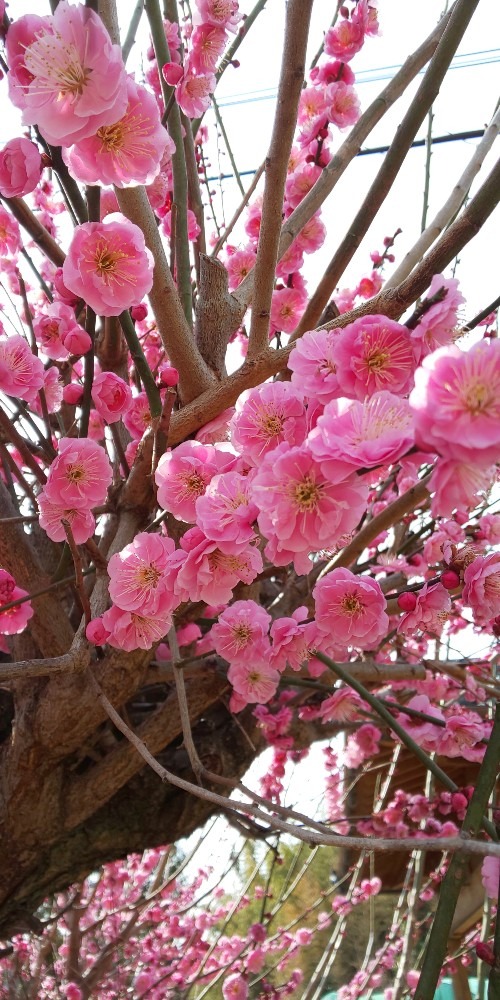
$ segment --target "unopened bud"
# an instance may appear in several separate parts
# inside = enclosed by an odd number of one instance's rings
[[[415,593],[408,591],[399,595],[397,599],[397,603],[400,609],[405,612],[410,612],[414,610],[416,606],[417,602],[417,597]]]
[[[440,580],[443,586],[448,590],[453,590],[460,585],[460,576],[452,569],[448,569],[442,573]]]

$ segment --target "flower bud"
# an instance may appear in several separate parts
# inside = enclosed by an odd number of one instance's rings
[[[397,603],[400,609],[405,612],[410,612],[414,610],[416,606],[417,602],[417,597],[415,593],[407,591],[399,595],[397,599]]]

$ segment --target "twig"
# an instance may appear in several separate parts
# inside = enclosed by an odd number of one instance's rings
[[[194,742],[191,728],[189,708],[187,700],[183,671],[177,665],[180,658],[175,626],[172,626],[168,634],[168,643],[171,655],[171,659],[175,682],[183,733],[184,743],[193,771],[199,783],[201,784],[201,778],[204,771],[204,767],[199,758]]]
[[[420,977],[414,996],[414,1000],[426,1000],[434,995],[446,951],[448,939],[456,904],[461,887],[466,875],[465,859],[458,854],[451,862],[441,887],[439,901],[432,928]],[[469,804],[461,831],[461,838],[466,842],[471,837],[475,837],[484,823],[484,812],[498,773],[498,762],[500,758],[500,703],[496,704],[494,724]]]
[[[39,483],[45,485],[47,477],[33,456],[27,444],[1,406],[0,408],[0,427],[4,432],[6,437],[15,447],[18,451],[24,463],[35,476]]]
[[[495,312],[500,306],[500,295],[495,300],[482,310],[471,320],[466,323],[460,330],[460,334],[464,334],[472,330],[491,314],[489,313]]]
[[[126,37],[122,47],[122,54],[123,62],[126,64],[131,50],[136,40],[136,33],[142,16],[144,5],[144,0],[137,0],[130,22]]]
[[[448,12],[433,31],[417,50],[408,58],[399,71],[368,108],[350,132],[348,137],[337,151],[312,188],[286,221],[281,230],[278,253],[278,260],[282,257],[298,234],[321,206],[338,182],[354,157],[358,154],[364,141],[384,115],[407,88],[433,54],[452,13]],[[234,294],[242,302],[249,304],[252,299],[254,276],[252,271],[244,280]]]
[[[63,518],[61,520],[72,556],[75,569],[75,586],[78,594],[85,620],[85,625],[88,625],[92,617],[89,600],[84,587],[82,559],[75,541],[70,523],[67,519]]]
[[[220,129],[222,135],[237,184],[243,197],[245,196],[245,192],[232,150],[229,140],[220,112],[217,102],[214,95],[212,95],[212,105],[217,123]]]
[[[337,284],[390,191],[418,130],[439,92],[440,87],[452,59],[480,0],[457,0],[450,20],[438,45],[416,94],[403,118],[375,179],[349,226],[346,234],[330,261],[307,307],[295,332],[295,336],[315,327]]]
[[[215,258],[222,247],[227,240],[229,236],[253,194],[264,171],[265,163],[263,162],[256,171],[249,188],[240,202],[234,214],[223,233],[219,237],[210,256]]]
[[[137,372],[141,379],[148,399],[149,407],[152,419],[160,416],[162,411],[162,405],[159,391],[146,359],[133,322],[128,310],[124,310],[119,317],[119,321],[132,359]]]
[[[500,127],[500,108],[499,108],[474,151],[473,155],[449,196],[432,221],[424,230],[414,245],[406,254],[401,263],[386,282],[384,288],[393,288],[407,277],[423,255],[449,223],[462,205],[475,177],[480,170],[486,156],[498,135]]]
[[[429,201],[429,197],[431,170],[432,144],[432,128],[434,116],[432,106],[428,113],[428,125],[426,138],[425,155],[424,189],[423,196],[423,202],[421,224],[421,233],[426,230]]]
[[[65,259],[65,255],[61,248],[36,217],[21,198],[4,198],[3,200],[21,226],[27,231],[42,253],[58,267],[62,267]]]
[[[289,0],[286,11],[285,35],[275,118],[265,169],[265,185],[262,208],[262,213],[254,275],[252,306],[252,318],[248,348],[248,358],[254,357],[266,347],[268,340],[270,309],[278,252],[278,248],[283,207],[283,198],[289,157],[296,125],[298,104],[304,76],[304,69],[310,18],[313,0]]]

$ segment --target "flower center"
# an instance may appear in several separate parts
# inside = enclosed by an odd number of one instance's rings
[[[37,81],[38,88],[42,91],[51,91],[58,90],[59,99],[69,96],[74,97],[81,97],[92,71],[84,67],[80,60],[76,47],[65,42],[58,33],[42,35],[27,48],[25,55],[25,65],[27,70]]]
[[[488,385],[478,377],[472,377],[464,386],[462,391],[463,401],[466,408],[473,416],[489,408],[494,399],[492,391],[492,387]]]
[[[362,613],[363,609],[363,605],[356,594],[355,592],[344,596],[341,601],[340,604],[343,613],[352,617],[356,616]]]
[[[200,496],[204,494],[206,486],[206,482],[201,475],[195,472],[187,474],[184,478],[184,484],[185,494],[189,496]]]
[[[269,438],[272,438],[280,435],[283,430],[283,418],[278,413],[263,412],[259,415],[258,422],[258,426],[263,435]]]
[[[67,468],[67,477],[71,483],[78,483],[86,479],[85,469],[80,465],[75,465],[69,464]]]
[[[116,278],[117,264],[122,260],[127,256],[121,251],[117,250],[113,250],[109,247],[100,243],[95,252],[94,260],[97,271],[102,280],[107,284]]]
[[[379,372],[386,367],[389,356],[388,352],[383,351],[379,349],[375,349],[366,355],[366,365],[371,372]]]
[[[298,509],[302,512],[312,512],[317,508],[320,496],[320,488],[311,476],[307,476],[299,483],[293,485],[293,499]]]
[[[121,120],[111,125],[102,127],[97,130],[97,136],[101,141],[106,150],[111,153],[122,148],[124,141],[125,131]]]
[[[244,647],[250,640],[252,635],[252,630],[250,625],[246,623],[240,622],[234,626],[232,630],[235,643],[240,648]]]
[[[161,577],[161,573],[155,565],[150,564],[139,568],[137,575],[137,581],[140,586],[156,588],[157,585]]]

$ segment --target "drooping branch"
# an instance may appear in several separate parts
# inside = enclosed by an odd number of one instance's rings
[[[330,261],[321,280],[309,302],[295,333],[297,335],[316,326],[334,290],[393,185],[419,128],[438,94],[440,87],[455,53],[480,0],[458,0],[422,81],[398,129],[375,179],[349,226],[346,234]]]
[[[298,104],[304,76],[306,52],[312,0],[289,0],[287,7],[284,46],[273,131],[265,167],[265,183],[260,230],[254,276],[252,307],[252,318],[248,348],[248,358],[256,357],[268,344],[269,319],[282,217],[284,191],[289,157],[296,125]]]

